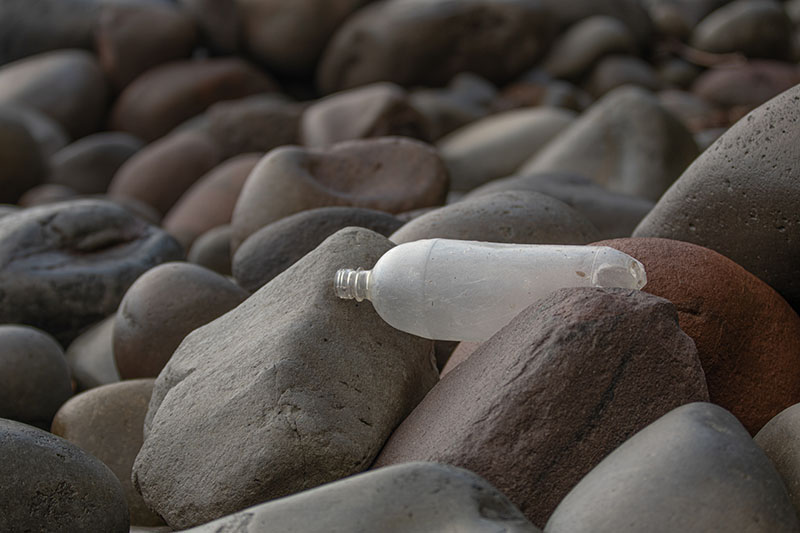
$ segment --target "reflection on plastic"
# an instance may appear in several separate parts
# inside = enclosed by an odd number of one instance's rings
[[[405,243],[397,246],[381,257],[372,270],[344,269],[337,271],[334,283],[336,294],[342,299],[370,300],[378,313],[387,323],[400,330],[429,339],[457,341],[482,341],[488,339],[530,304],[560,288],[573,287],[614,287],[640,289],[647,283],[643,265],[631,256],[609,247],[563,245],[524,245],[438,239],[429,239]]]

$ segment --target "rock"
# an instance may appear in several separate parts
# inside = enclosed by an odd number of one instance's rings
[[[115,314],[104,319],[91,327],[73,341],[69,346],[65,354],[72,376],[76,383],[78,390],[86,390],[121,381],[114,359],[112,337]]]
[[[17,204],[22,207],[32,207],[64,201],[76,199],[80,195],[73,189],[63,185],[45,183],[27,190],[19,199]]]
[[[398,86],[390,83],[377,83],[328,96],[310,105],[303,114],[301,121],[301,132],[303,144],[312,148],[325,147],[341,141],[395,135],[416,138],[426,141],[431,140],[431,127],[423,116],[412,105],[405,90]]]
[[[533,65],[550,43],[554,30],[548,11],[539,0],[464,0],[457,2],[445,0],[424,1],[389,0],[368,5],[349,17],[334,35],[323,56],[318,70],[317,83],[322,92],[329,93],[378,81],[389,81],[405,86],[442,86],[459,72],[473,72],[497,84],[507,83]]]
[[[231,247],[231,242],[232,228],[228,223],[214,228],[199,236],[193,243],[187,255],[187,261],[201,266],[225,276],[230,276],[232,272]]]
[[[141,74],[150,69],[164,63],[189,57],[196,42],[197,32],[193,19],[189,14],[167,2],[112,2],[104,4],[95,31],[95,45],[101,65],[108,78],[117,90],[121,90]]]
[[[40,112],[24,105],[14,104],[0,105],[0,115],[12,117],[24,126],[36,142],[42,157],[49,159],[54,154],[66,146],[69,142],[69,137],[62,127],[55,120]]]
[[[699,66],[693,64],[688,61],[681,58],[673,57],[664,59],[656,63],[655,67],[662,82],[668,87],[687,89],[703,71]]]
[[[728,3],[731,0],[644,0],[644,4],[657,30],[667,36],[674,37],[686,42],[692,31],[699,21],[716,9]]]
[[[68,186],[79,193],[86,194],[105,193],[114,175],[121,165],[140,150],[144,145],[141,140],[129,134],[120,132],[102,132],[85,137],[73,143],[56,153],[51,159],[51,171],[47,182]]]
[[[137,279],[126,293],[117,312],[113,330],[113,351],[116,364],[122,379],[158,376],[180,343],[188,334],[234,308],[247,298],[248,293],[225,278],[205,268],[190,263],[177,262],[163,264],[151,269]]]
[[[257,95],[236,100],[220,102],[211,106],[205,115],[207,122],[203,129],[220,148],[225,159],[249,152],[266,152],[281,145],[296,144],[299,140],[300,117],[302,112],[302,106],[272,95]]]
[[[783,409],[800,401],[800,316],[769,286],[732,261],[711,250],[685,242],[649,238],[605,241],[596,244],[613,247],[633,256],[644,264],[648,280],[645,291],[670,300],[677,307],[680,326],[694,340],[705,372],[711,401],[731,411],[751,433],[755,434],[760,428]]]
[[[800,70],[795,64],[766,60],[754,60],[742,64],[708,70],[699,76],[693,85],[692,91],[699,96],[712,104],[722,107],[745,106],[748,110],[760,105],[784,91],[800,83]]]
[[[620,20],[613,16],[598,15],[585,18],[575,23],[554,42],[542,64],[542,69],[555,78],[577,78],[586,72],[604,56],[611,53],[635,53],[637,48],[636,38],[628,27]]]
[[[273,150],[264,157],[255,168],[246,182],[235,207],[232,219],[233,232],[232,245],[234,252],[245,239],[259,229],[282,218],[304,210],[329,206],[351,206],[397,213],[423,207],[442,205],[449,185],[447,172],[434,147],[401,136],[344,142],[323,150],[304,149],[299,147],[286,147]]]
[[[389,235],[403,225],[401,221],[388,213],[367,209],[348,207],[324,207],[297,213],[267,225],[248,237],[237,250],[232,263],[233,275],[239,285],[249,291],[254,292],[313,250],[331,235],[346,227],[352,226],[365,228],[385,236]]]
[[[20,210],[19,206],[6,204],[0,204],[0,218],[19,212]]]
[[[25,326],[2,324],[0,328],[0,417],[15,420],[40,427],[47,428],[59,407],[72,395],[69,370],[61,347],[52,337],[37,329]]]
[[[231,312],[188,335],[157,379],[146,422],[146,439],[134,465],[133,479],[148,504],[174,528],[200,524],[264,501],[290,494],[366,470],[390,433],[439,378],[433,359],[433,343],[393,329],[376,314],[371,306],[338,299],[330,286],[337,269],[357,265],[369,268],[391,247],[386,239],[365,229],[347,228],[335,234]]]
[[[188,13],[192,16],[200,32],[201,42],[213,51],[222,55],[229,55],[240,51],[242,38],[240,28],[240,22],[238,8],[238,2],[220,2],[216,0],[178,0],[177,3]]]
[[[124,494],[117,478],[103,463],[78,447],[45,431],[17,422],[0,419],[0,476],[4,481],[0,488],[0,531],[80,531],[90,533],[129,533],[129,516]]]
[[[795,532],[800,530],[795,513],[775,468],[734,416],[721,407],[706,403],[694,403],[676,408],[636,434],[601,462],[568,494],[550,518],[545,529],[546,533],[665,532],[680,531],[688,533],[714,531],[738,531],[752,533]]]
[[[164,64],[149,70],[128,85],[117,100],[112,111],[111,128],[132,133],[149,142],[164,136],[181,123],[201,113],[216,102],[240,98],[259,93],[275,90],[275,84],[267,75],[237,57],[216,59],[176,61]]]
[[[688,130],[695,133],[710,128],[727,126],[727,113],[711,104],[705,99],[690,92],[672,89],[659,92],[658,97],[660,104],[676,117],[681,120]]]
[[[477,342],[468,342],[464,341],[458,343],[458,344],[442,367],[441,366],[440,376],[443,377],[463,362],[480,347],[481,343]]]
[[[660,237],[689,242],[710,248],[731,259],[772,286],[796,309],[800,309],[800,280],[797,275],[797,258],[800,254],[800,221],[797,217],[797,206],[800,201],[800,168],[794,165],[795,148],[800,138],[800,130],[796,123],[800,117],[800,87],[795,87],[762,105],[733,126],[699,157],[664,195],[636,229],[633,237]]]
[[[212,228],[230,223],[234,207],[245,181],[263,154],[251,154],[241,155],[231,158],[217,166],[191,186],[165,216],[164,228],[175,237],[188,249],[196,238]]]
[[[154,379],[140,379],[105,385],[77,395],[62,406],[53,421],[52,432],[84,450],[103,462],[115,474],[123,488],[129,511],[131,524],[146,526],[160,526],[164,522],[145,505],[141,497],[135,490],[131,481],[131,473],[133,462],[143,442],[142,429],[154,383]]]
[[[755,442],[766,454],[779,473],[786,487],[789,496],[796,512],[800,509],[800,465],[797,447],[798,437],[798,424],[800,409],[800,404],[795,404],[782,411],[767,423],[754,438]]]
[[[713,128],[700,131],[694,135],[695,140],[702,153],[707,149],[720,137],[727,131],[727,128]]]
[[[278,0],[240,0],[236,2],[242,26],[241,30],[248,50],[254,57],[274,70],[296,77],[312,76],[319,58],[335,29],[353,12],[372,0],[306,0],[286,2]]]
[[[600,15],[612,16],[621,20],[636,37],[638,44],[643,45],[649,43],[653,37],[653,25],[641,0],[571,0],[567,2],[560,0],[542,0],[551,15],[552,22],[556,27],[564,28],[573,25],[577,22],[590,17]]]
[[[640,429],[680,404],[708,398],[703,372],[692,340],[678,328],[674,306],[665,300],[635,290],[586,288],[562,289],[531,305],[439,382],[393,434],[372,467],[418,460],[441,462],[472,470],[500,489],[536,525],[544,522],[565,494],[606,455]]]
[[[46,166],[36,141],[29,132],[24,123],[12,114],[0,109],[0,203],[16,203],[25,192],[43,181],[46,173]]]
[[[530,78],[525,78],[504,88],[491,106],[494,111],[499,112],[526,107],[535,107],[539,106],[558,107],[575,111],[583,111],[592,103],[592,99],[586,92],[567,81],[551,79],[540,79],[538,74]]]
[[[596,98],[599,98],[616,88],[626,85],[638,86],[655,92],[662,88],[662,83],[653,67],[647,62],[637,57],[625,55],[609,55],[600,60],[594,67],[585,85],[588,92]]]
[[[655,203],[642,198],[609,191],[587,178],[578,175],[545,173],[526,176],[514,176],[494,181],[472,191],[465,199],[469,199],[488,194],[506,191],[532,191],[552,197],[566,204],[589,220],[603,238],[628,237],[643,218],[652,208]]]
[[[593,240],[593,236],[598,235],[597,229],[582,215],[559,200],[533,191],[503,191],[463,200],[435,210],[413,219],[390,236],[390,240],[398,244],[423,239],[438,238],[528,244],[585,244]]]
[[[26,209],[0,220],[0,323],[16,323],[32,325],[53,335],[63,345],[69,344],[86,327],[104,318],[115,311],[125,291],[141,273],[162,262],[181,258],[182,252],[178,244],[163,231],[132,215],[127,211],[111,202],[98,200],[76,200]]]
[[[529,161],[522,166],[518,173],[565,172],[586,176],[614,192],[635,195],[656,201],[698,154],[698,150],[691,135],[679,121],[661,106],[655,96],[641,88],[621,87],[607,94],[544,147]]]
[[[748,57],[759,57],[781,59],[788,59],[791,49],[792,23],[780,3],[769,0],[735,0],[715,10],[697,25],[692,33],[690,43],[694,48],[713,53],[726,53],[739,52]]]
[[[495,179],[511,175],[520,166],[556,135],[571,124],[576,114],[567,110],[544,107],[510,111],[493,115],[460,128],[438,142],[437,146],[448,169],[451,180],[451,190],[467,191]]]
[[[98,131],[105,116],[107,101],[107,88],[104,76],[95,57],[87,51],[66,49],[43,53],[28,57],[3,66],[0,70],[0,105],[24,105],[34,109],[57,121],[74,139]]]
[[[115,174],[108,188],[109,195],[113,198],[133,198],[153,207],[161,214],[166,214],[192,185],[222,161],[222,154],[220,149],[209,136],[199,131],[188,130],[177,132],[147,146],[124,163]]]
[[[497,95],[497,89],[488,81],[471,73],[462,73],[455,75],[446,88],[420,88],[410,92],[410,104],[426,118],[429,125],[432,140],[438,139],[460,127],[487,115],[490,107]]]
[[[211,533],[222,531],[253,533],[267,529],[279,531],[302,531],[307,533],[338,532],[364,533],[379,530],[385,533],[417,533],[446,530],[485,533],[501,531],[509,533],[535,533],[539,531],[496,489],[480,477],[466,470],[446,465],[419,462],[389,467],[361,474],[276,501],[262,504],[187,531],[191,533]]]

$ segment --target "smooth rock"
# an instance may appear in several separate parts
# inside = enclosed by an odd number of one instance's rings
[[[233,235],[232,244],[234,252],[245,239],[259,229],[282,218],[304,210],[329,206],[351,206],[397,213],[423,207],[441,205],[444,201],[449,183],[446,169],[433,146],[399,136],[343,142],[322,151],[292,147],[279,148],[267,154],[251,173],[243,188],[232,217]]]
[[[379,530],[385,533],[423,533],[433,531],[466,531],[478,533],[535,533],[539,532],[508,499],[483,479],[467,470],[439,464],[417,462],[389,467],[361,474],[276,501],[262,504],[187,531],[194,533],[215,533],[221,531],[233,533],[255,533],[267,530],[284,531],[302,531],[306,533],[365,533]]]
[[[636,434],[601,462],[566,496],[549,520],[545,529],[546,533],[576,533],[671,532],[704,533],[710,531],[735,531],[745,533],[800,532],[800,527],[785,488],[775,468],[734,416],[721,407],[707,403],[692,403],[674,409]]]
[[[795,64],[783,62],[764,60],[754,60],[746,63],[715,69],[708,70],[699,76],[692,87],[692,91],[699,96],[712,104],[723,107],[746,106],[748,110],[762,104],[781,93],[800,83],[800,68]]]
[[[76,383],[78,390],[86,390],[105,385],[119,382],[120,378],[114,358],[112,338],[115,313],[91,327],[73,341],[67,349],[65,354],[72,376]]]
[[[0,326],[0,418],[15,420],[47,429],[58,408],[72,395],[69,370],[61,346],[49,335],[42,331],[26,326],[4,324]]]
[[[128,85],[114,104],[110,123],[112,128],[132,133],[149,142],[164,136],[181,123],[201,113],[216,102],[240,98],[259,93],[274,91],[276,87],[274,82],[265,74],[243,60],[236,58],[175,61],[161,65],[149,70]]]
[[[187,255],[187,261],[201,266],[225,276],[232,275],[231,241],[232,231],[230,224],[225,224],[214,228],[199,236],[193,243]]]
[[[626,85],[638,86],[651,91],[659,91],[662,87],[662,83],[656,72],[648,62],[635,56],[614,54],[604,57],[594,67],[585,84],[587,90],[594,98],[599,98],[616,88]]]
[[[69,136],[61,125],[53,119],[37,110],[18,103],[0,105],[0,115],[5,116],[11,116],[25,127],[36,142],[43,157],[48,158],[69,144]]]
[[[529,191],[541,193],[561,201],[587,218],[604,238],[629,237],[637,225],[655,204],[643,198],[611,192],[587,178],[577,175],[554,173],[545,173],[526,176],[515,176],[493,181],[472,191],[465,199],[505,191]]]
[[[795,404],[782,411],[768,422],[754,437],[755,442],[765,453],[780,474],[796,512],[800,511],[800,455],[798,451],[798,445],[800,434],[800,404]]]
[[[239,285],[249,291],[254,292],[313,250],[331,235],[344,228],[351,226],[365,228],[388,237],[392,233],[403,225],[402,221],[385,212],[351,207],[324,207],[297,213],[267,225],[248,237],[237,250],[232,262],[233,275]]]
[[[103,463],[80,448],[48,432],[15,421],[0,419],[0,478],[4,480],[0,488],[0,531],[78,531],[90,533],[129,533],[129,515],[123,491],[117,478]]]
[[[685,242],[649,238],[604,241],[598,244],[616,248],[636,258],[644,264],[648,282],[643,290],[672,301],[677,308],[680,326],[694,341],[705,372],[711,401],[729,410],[753,434],[783,409],[800,401],[800,316],[769,286],[729,259],[709,249]]]
[[[698,22],[716,9],[730,2],[730,0],[644,0],[644,4],[656,29],[667,36],[677,38],[685,42]]]
[[[358,265],[370,268],[392,245],[383,237],[361,228],[347,228],[337,233],[229,313],[188,335],[157,379],[146,422],[146,439],[134,466],[133,480],[148,504],[173,527],[197,525],[263,502],[355,474],[368,467],[395,426],[408,414],[439,378],[433,359],[433,343],[393,329],[376,314],[371,306],[337,299],[330,285],[337,269]]]
[[[504,191],[479,196],[454,203],[414,218],[390,236],[390,240],[398,244],[423,239],[438,238],[528,244],[585,244],[592,241],[598,231],[584,216],[557,199],[532,191]]]
[[[248,293],[227,279],[198,265],[182,262],[174,262],[160,265],[151,269],[137,279],[126,293],[117,312],[113,330],[113,350],[115,362],[122,379],[158,376],[186,335],[236,307],[248,297]]]
[[[511,175],[521,165],[559,133],[571,124],[575,117],[575,113],[562,109],[544,107],[510,111],[493,115],[474,122],[453,132],[438,142],[437,146],[448,169],[451,180],[451,190],[468,191],[495,179]]]
[[[586,176],[614,192],[640,196],[655,202],[699,153],[691,135],[677,119],[661,106],[654,95],[640,88],[622,87],[607,94],[584,113],[521,167],[518,173],[565,172]]]
[[[234,207],[244,184],[250,173],[264,154],[250,154],[236,156],[227,160],[214,168],[190,187],[170,210],[165,217],[163,227],[174,236],[188,249],[196,238],[212,228],[230,223]]]
[[[424,116],[413,107],[405,90],[393,83],[377,83],[337,93],[311,104],[304,112],[301,119],[301,136],[304,145],[313,148],[325,147],[341,141],[374,137],[401,136],[416,138],[426,141],[432,140],[431,127]]]
[[[141,273],[162,262],[181,258],[182,252],[177,242],[161,230],[132,215],[127,211],[111,202],[99,200],[75,200],[26,209],[0,220],[0,323],[17,323],[35,326],[51,334],[64,345],[68,345],[86,327],[101,320],[115,311],[125,291]]]
[[[115,174],[108,188],[109,195],[113,198],[133,198],[153,207],[162,215],[167,213],[190,187],[222,161],[221,149],[207,134],[193,130],[187,130],[174,133],[150,144],[124,163]]]
[[[57,121],[74,139],[98,131],[105,116],[107,103],[107,84],[95,56],[86,51],[65,49],[34,55],[3,66],[0,70],[0,105],[24,105],[34,109]]]
[[[24,123],[17,116],[0,109],[0,203],[16,203],[26,191],[41,183],[44,179],[47,171],[46,164],[38,145]]]
[[[750,57],[785,59],[789,57],[791,50],[792,23],[783,8],[781,3],[770,0],[735,0],[713,11],[697,25],[691,35],[690,44],[697,49],[717,54],[738,52]]]
[[[155,379],[140,379],[105,385],[80,394],[72,398],[60,408],[53,421],[52,433],[74,444],[103,462],[115,474],[123,488],[129,511],[131,524],[146,526],[163,525],[163,520],[146,506],[131,482],[131,473],[133,462],[143,442],[143,425]]]
[[[555,29],[548,11],[539,0],[424,0],[390,0],[370,4],[350,16],[336,32],[322,57],[316,83],[325,94],[378,81],[390,81],[405,86],[443,86],[458,72],[473,72],[497,84],[506,83],[532,66],[549,45]]]
[[[102,132],[85,137],[71,144],[54,154],[50,161],[50,173],[47,182],[68,186],[79,193],[86,194],[105,193],[114,175],[121,165],[140,150],[145,145],[141,140],[129,134],[121,132]]]
[[[645,45],[651,42],[654,28],[646,10],[641,0],[543,0],[545,6],[551,14],[552,22],[556,27],[565,28],[573,25],[577,22],[590,17],[600,15],[612,16],[622,21],[636,37],[639,45]]]
[[[690,242],[712,249],[733,260],[777,290],[796,310],[800,308],[800,279],[797,275],[797,259],[800,255],[800,219],[797,215],[797,206],[800,201],[800,166],[795,165],[796,148],[800,139],[800,87],[795,87],[764,104],[735,124],[698,158],[663,196],[634,232],[633,237],[660,237]]]
[[[32,207],[64,201],[76,199],[79,195],[75,190],[70,187],[63,185],[45,183],[27,190],[18,200],[17,204],[22,207]]]
[[[416,460],[441,462],[472,470],[494,484],[535,524],[543,524],[563,496],[597,463],[634,433],[678,405],[708,398],[703,372],[692,340],[679,329],[674,307],[668,301],[637,291],[621,289],[562,289],[531,305],[440,381],[392,435],[373,466],[377,467]]]
[[[497,87],[481,77],[471,73],[458,73],[445,88],[418,88],[410,92],[410,102],[428,121],[432,140],[436,140],[461,127],[487,115],[494,100],[497,96]]]

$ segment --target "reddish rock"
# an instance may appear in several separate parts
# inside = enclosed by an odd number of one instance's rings
[[[677,309],[681,328],[694,340],[705,372],[711,401],[731,411],[753,435],[784,408],[800,401],[800,318],[782,297],[765,283],[729,259],[709,249],[685,242],[654,238],[605,240],[597,244],[613,247],[633,256],[645,265],[648,282],[643,290],[672,301]]]
[[[372,467],[419,460],[439,462],[470,469],[494,484],[537,525],[542,525],[561,499],[589,471],[630,436],[679,405],[708,398],[703,372],[692,340],[679,329],[675,309],[668,301],[637,291],[618,289],[562,289],[530,306],[484,344],[469,359],[445,376],[395,431]]]

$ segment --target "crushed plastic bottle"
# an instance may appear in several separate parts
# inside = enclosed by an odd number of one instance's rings
[[[646,284],[646,275],[643,265],[631,256],[609,247],[563,245],[526,245],[438,239],[430,239],[406,243],[396,246],[381,257],[372,270],[342,269],[336,273],[334,284],[335,293],[342,299],[370,300],[380,316],[394,328],[425,338],[439,340],[480,342],[489,338],[533,302],[560,288],[573,287],[614,287],[640,289]]]

